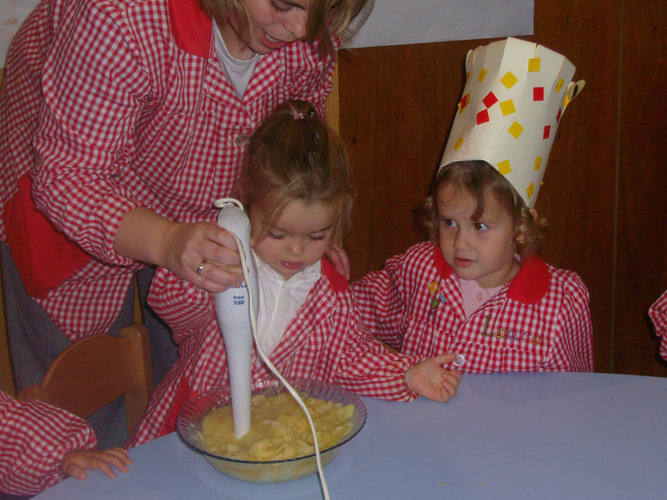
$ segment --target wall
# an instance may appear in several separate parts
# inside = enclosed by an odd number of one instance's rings
[[[566,111],[555,142],[536,209],[551,222],[541,254],[549,263],[578,272],[589,287],[594,328],[596,371],[667,376],[667,364],[657,356],[657,344],[645,312],[667,286],[667,104],[662,94],[667,87],[665,64],[666,7],[664,2],[565,0],[535,0],[535,35],[527,37],[567,56],[577,67],[575,79],[586,79],[586,87]],[[438,165],[464,81],[463,61],[467,51],[492,40],[467,41],[344,50],[339,55],[340,128],[355,167],[358,192],[353,231],[344,242],[351,257],[354,279],[380,266],[387,257],[400,252],[423,237],[412,223],[411,211],[424,197]]]

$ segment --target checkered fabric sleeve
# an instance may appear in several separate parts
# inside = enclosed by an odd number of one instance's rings
[[[551,361],[546,365],[545,369],[574,371],[579,372],[594,371],[592,323],[589,308],[589,293],[580,277],[573,272],[552,267],[552,279],[561,282],[563,286],[563,302],[560,308],[558,331],[560,332],[552,349],[553,356]]]
[[[660,355],[663,359],[667,360],[667,289],[649,308],[648,314],[653,323],[655,329],[655,333],[661,338],[659,351]]]
[[[68,452],[78,449],[94,449],[97,444],[93,430],[87,422],[63,410],[35,400],[25,402],[17,400],[0,390],[0,491],[14,495],[34,495],[55,484],[65,477],[60,468],[62,459]]]
[[[414,312],[413,308],[423,294],[423,283],[429,283],[439,278],[438,272],[433,263],[434,245],[429,242],[422,242],[411,247],[403,253],[391,257],[386,261],[381,270],[372,272],[352,284],[353,293],[363,320],[376,338],[399,350],[403,350],[407,334],[410,330],[410,318]],[[443,354],[440,352],[427,355]]]
[[[151,283],[148,296],[148,303],[160,318],[168,324],[175,342],[180,345],[186,337],[192,333],[205,330],[210,322],[215,318],[213,295],[190,283],[163,268],[157,268]]]
[[[372,272],[353,284],[354,295],[362,320],[376,338],[398,350],[402,347],[402,338],[399,327],[404,312],[403,308],[404,302],[386,270]]]

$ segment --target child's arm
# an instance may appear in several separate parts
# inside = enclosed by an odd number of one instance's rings
[[[405,374],[405,380],[411,390],[426,398],[441,402],[445,402],[456,395],[462,375],[460,371],[445,369],[443,365],[450,363],[456,358],[456,353],[450,353],[426,359],[410,367]]]
[[[564,297],[558,317],[560,335],[554,351],[549,369],[555,371],[592,372],[594,367],[592,324],[589,307],[589,294],[581,278],[574,273],[568,271],[563,286]]]
[[[80,480],[84,480],[88,477],[86,470],[99,470],[103,472],[110,478],[116,478],[112,465],[122,472],[128,472],[128,467],[132,462],[127,453],[127,451],[121,448],[112,448],[105,450],[75,450],[68,453],[64,456],[61,466],[63,473]]]
[[[648,314],[654,326],[655,332],[661,339],[659,351],[660,355],[663,359],[667,360],[667,291],[665,291],[649,308]]]
[[[355,300],[363,322],[370,330],[372,335],[394,349],[398,350],[402,349],[403,336],[401,329],[405,312],[405,302],[395,281],[391,269],[386,266],[383,270],[372,272],[351,285]]]
[[[444,369],[442,365],[455,361],[456,353],[447,354],[427,359],[422,356],[409,356],[389,351],[383,343],[372,337],[364,324],[360,322],[354,299],[350,298],[347,303],[349,307],[343,307],[333,314],[329,314],[326,322],[322,325],[322,330],[328,333],[327,343],[329,347],[328,357],[335,367],[334,382],[356,393],[372,397],[397,401],[410,401],[420,395],[438,401],[445,402],[455,395],[461,379],[461,372]],[[320,363],[320,369],[328,371],[328,362]],[[340,346],[340,352],[334,346]]]
[[[649,308],[648,314],[654,326],[655,332],[658,336],[667,336],[667,289]]]
[[[92,429],[86,421],[65,411],[37,400],[19,401],[0,390],[0,491],[15,495],[34,495],[55,484],[65,477],[60,465],[65,454],[74,449],[91,449],[97,445],[96,438]]]

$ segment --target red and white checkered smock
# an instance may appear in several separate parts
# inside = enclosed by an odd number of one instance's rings
[[[425,357],[416,355],[410,356],[391,353],[359,323],[357,311],[348,282],[336,272],[328,260],[322,259],[323,275],[315,284],[304,303],[286,329],[282,339],[268,358],[284,377],[316,379],[336,384],[360,395],[398,401],[409,401],[419,396],[409,390],[404,378],[405,371]],[[146,414],[127,444],[131,447],[173,431],[177,413],[187,400],[214,387],[229,383],[224,345],[215,314],[212,294],[197,291],[196,287],[163,269],[157,269],[149,294],[149,304],[171,327],[179,347],[179,358],[152,394]],[[264,364],[256,366],[256,353],[253,349],[253,381],[275,376]]]
[[[458,277],[447,264],[438,247],[429,242],[423,242],[388,260],[381,271],[373,272],[351,285],[364,322],[375,336],[407,354],[421,354],[429,357],[450,352],[461,353],[467,360],[460,370],[471,373],[529,371],[593,371],[592,327],[588,303],[589,297],[587,289],[577,274],[548,265],[536,256],[528,258],[517,275],[492,298],[469,317],[465,317]]]
[[[214,51],[211,20],[200,10],[198,0],[42,0],[20,29],[9,51],[6,74],[0,93],[0,237],[9,243],[27,289],[71,340],[106,332],[119,312],[134,272],[145,265],[114,253],[112,244],[123,214],[141,205],[180,223],[215,220],[214,199],[231,195],[239,173],[248,137],[259,121],[290,97],[311,101],[323,116],[333,74],[334,59],[320,57],[314,44],[295,42],[260,58],[243,98],[239,100]],[[87,252],[80,251],[33,211],[28,174],[30,168],[36,204],[58,228]]]
[[[667,361],[667,291],[665,291],[649,308],[648,314],[654,325],[656,335],[661,337],[659,352],[660,356]]]
[[[68,452],[79,449],[92,449],[97,447],[96,437],[91,426],[84,420],[66,411],[36,400],[19,401],[0,390],[0,492],[15,495],[34,495],[55,484],[66,477],[61,470],[61,461]]]

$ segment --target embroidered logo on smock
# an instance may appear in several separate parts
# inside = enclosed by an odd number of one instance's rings
[[[428,284],[428,289],[431,297],[430,302],[430,311],[433,315],[437,309],[437,308],[440,303],[446,303],[443,293],[439,289],[439,283],[436,279]]]
[[[527,332],[521,332],[517,330],[503,327],[499,327],[494,330],[488,330],[488,324],[492,314],[487,314],[484,319],[483,328],[480,335],[487,337],[494,337],[498,339],[506,339],[511,341],[524,342],[528,342],[537,345],[541,345],[543,342],[543,337],[540,335],[532,335]]]

